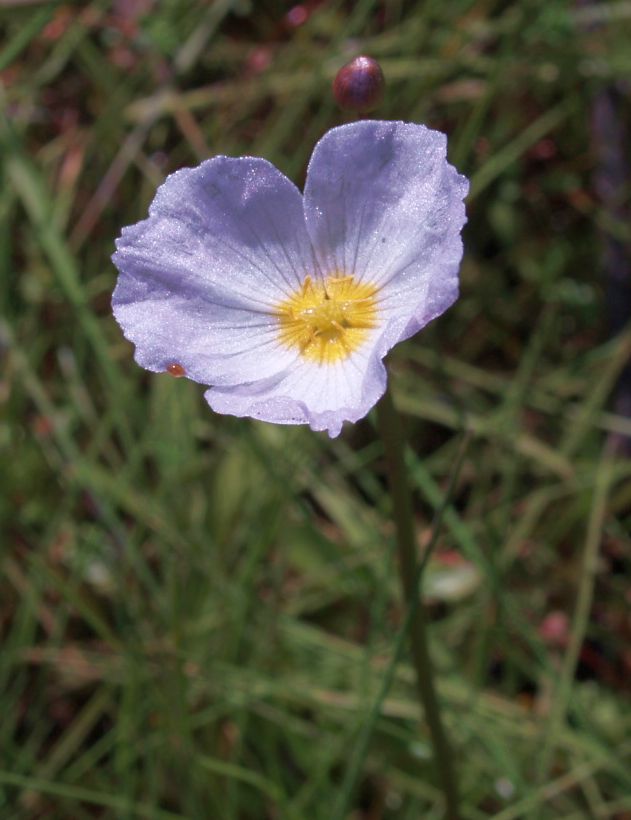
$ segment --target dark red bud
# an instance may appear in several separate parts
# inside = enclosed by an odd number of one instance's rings
[[[385,85],[384,75],[378,62],[372,58],[365,56],[358,56],[339,70],[333,83],[333,94],[339,106],[344,110],[362,114],[374,110],[381,102],[383,98]]]

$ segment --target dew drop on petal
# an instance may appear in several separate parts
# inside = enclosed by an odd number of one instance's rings
[[[181,364],[174,362],[167,365],[166,370],[169,374],[176,378],[180,378],[186,375],[186,370]]]

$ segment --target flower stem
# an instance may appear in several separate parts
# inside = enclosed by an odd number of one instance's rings
[[[384,447],[396,534],[400,576],[404,598],[408,609],[416,605],[416,613],[410,624],[409,633],[411,654],[416,675],[418,695],[424,711],[431,737],[437,771],[445,799],[445,819],[450,820],[459,820],[457,785],[451,752],[440,714],[440,707],[434,684],[434,674],[429,651],[426,614],[422,601],[416,601],[421,594],[417,566],[415,530],[411,496],[404,459],[404,441],[401,428],[401,422],[388,389],[378,405],[377,411],[379,431]]]

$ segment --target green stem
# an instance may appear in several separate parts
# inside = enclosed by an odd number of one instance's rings
[[[426,613],[422,602],[416,600],[420,594],[420,585],[417,581],[416,539],[411,496],[404,459],[404,443],[400,420],[388,389],[377,408],[378,424],[385,452],[395,525],[401,583],[406,604],[408,609],[416,605],[416,614],[411,623],[409,631],[411,653],[416,675],[418,693],[430,732],[439,779],[444,794],[447,820],[459,820],[457,786],[451,752],[440,714],[440,708],[434,684],[434,674],[429,651]]]
[[[613,479],[614,462],[606,444],[595,472],[595,483],[582,560],[581,571],[570,637],[557,680],[553,703],[546,724],[546,734],[542,746],[537,773],[537,778],[540,783],[548,776],[560,733],[571,702],[572,690],[581,649],[588,629],[598,565],[598,555],[602,540],[604,523],[606,518],[609,493]]]

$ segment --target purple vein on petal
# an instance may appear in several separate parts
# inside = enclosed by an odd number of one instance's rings
[[[271,263],[275,268],[291,292],[285,295],[290,296],[300,285],[302,280],[288,252],[285,244],[282,240],[278,231],[278,228],[275,222],[271,217],[266,209],[261,209],[261,213],[263,213],[269,225],[274,231],[280,249],[288,263],[288,267],[294,274],[296,281],[292,282],[286,278],[285,271],[281,269],[269,253],[267,249],[257,233],[252,226],[249,226],[250,231]]]
[[[352,276],[356,276],[357,261],[360,245],[362,241],[365,215],[367,210],[368,199],[365,196],[362,201],[362,206],[359,219],[359,224],[357,230],[353,260]],[[361,277],[357,281],[362,282]]]
[[[268,282],[274,287],[278,287],[278,282],[271,277],[260,265],[255,262],[248,256],[231,245],[228,241],[221,237],[217,237],[217,241],[240,257],[254,268],[259,271]],[[250,227],[250,231],[265,254],[269,257],[268,253],[261,241],[253,232]],[[283,288],[279,288],[288,298],[291,294],[291,291],[287,292]],[[283,278],[284,283],[289,287],[289,283]],[[270,260],[274,265],[273,260]]]

